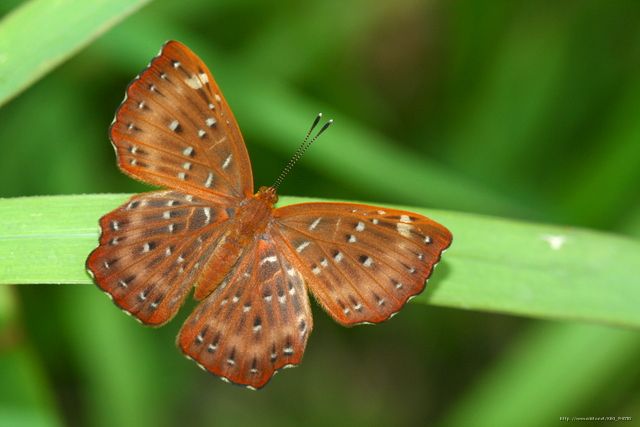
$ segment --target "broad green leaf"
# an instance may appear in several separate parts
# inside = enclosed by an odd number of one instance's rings
[[[454,236],[453,244],[433,276],[430,287],[416,301],[445,306],[548,318],[585,320],[640,328],[640,311],[636,308],[640,295],[636,271],[640,253],[640,242],[628,238],[582,229],[527,223],[470,214],[429,210],[413,207],[407,208],[431,217],[450,228]],[[91,283],[84,270],[84,259],[97,243],[99,217],[125,201],[128,195],[83,195],[22,198],[0,200],[0,284],[56,283]],[[309,200],[283,196],[281,205]]]

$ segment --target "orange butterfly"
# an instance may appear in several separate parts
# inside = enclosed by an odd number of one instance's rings
[[[262,187],[254,194],[250,161],[238,124],[206,65],[180,42],[170,41],[129,87],[109,132],[120,167],[125,173],[146,183],[170,188],[138,195],[100,219],[100,245],[89,255],[86,266],[100,288],[108,294],[118,306],[147,325],[161,325],[172,319],[194,286],[196,299],[201,301],[183,325],[177,340],[182,351],[202,367],[223,379],[255,389],[264,386],[278,369],[298,364],[302,358],[313,323],[307,289],[336,321],[346,326],[384,321],[400,310],[409,299],[423,291],[425,283],[444,250],[450,245],[453,236],[445,227],[421,215],[405,211],[348,203],[306,203],[277,208],[276,186]]]

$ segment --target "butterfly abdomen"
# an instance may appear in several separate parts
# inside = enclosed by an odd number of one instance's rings
[[[211,293],[224,279],[232,269],[243,252],[255,238],[263,233],[272,217],[273,208],[270,197],[265,198],[260,191],[255,196],[246,199],[236,208],[232,210],[226,232],[220,238],[199,279],[195,292],[195,299],[201,300]]]

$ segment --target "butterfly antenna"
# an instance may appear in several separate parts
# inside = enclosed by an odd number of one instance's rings
[[[322,113],[319,113],[314,120],[303,141],[284,168],[271,187],[277,189],[293,167],[301,158],[308,149],[319,137],[334,121],[331,119],[325,123],[313,138],[309,139],[309,137],[320,121],[322,117]]]

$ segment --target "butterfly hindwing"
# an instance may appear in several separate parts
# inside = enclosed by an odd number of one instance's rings
[[[244,252],[235,268],[217,289],[199,304],[184,324],[178,338],[178,344],[182,351],[208,371],[234,383],[256,388],[264,386],[278,369],[300,363],[312,328],[312,317],[307,294],[302,277],[285,255],[279,251],[270,235],[266,234],[259,238]]]
[[[443,226],[423,216],[409,212],[369,206],[344,203],[305,203],[276,209],[274,213],[280,240],[286,243],[296,265],[303,273],[310,291],[330,315],[341,324],[376,323],[385,320],[401,309],[408,299],[422,292],[426,282],[443,251],[451,244],[451,233]]]
[[[126,97],[118,110],[110,131],[110,136],[116,151],[119,165],[124,172],[147,183],[173,188],[204,197],[212,195],[240,199],[253,195],[252,173],[248,154],[235,118],[207,67],[193,52],[179,42],[171,41],[164,45],[160,53],[138,77],[128,87]]]
[[[100,224],[102,231],[99,247],[94,250],[87,259],[87,269],[92,273],[98,286],[110,296],[118,306],[145,324],[160,325],[171,319],[179,309],[198,276],[205,262],[217,246],[218,241],[223,234],[230,217],[224,207],[175,191],[158,191],[134,196],[128,202],[101,218]]]

